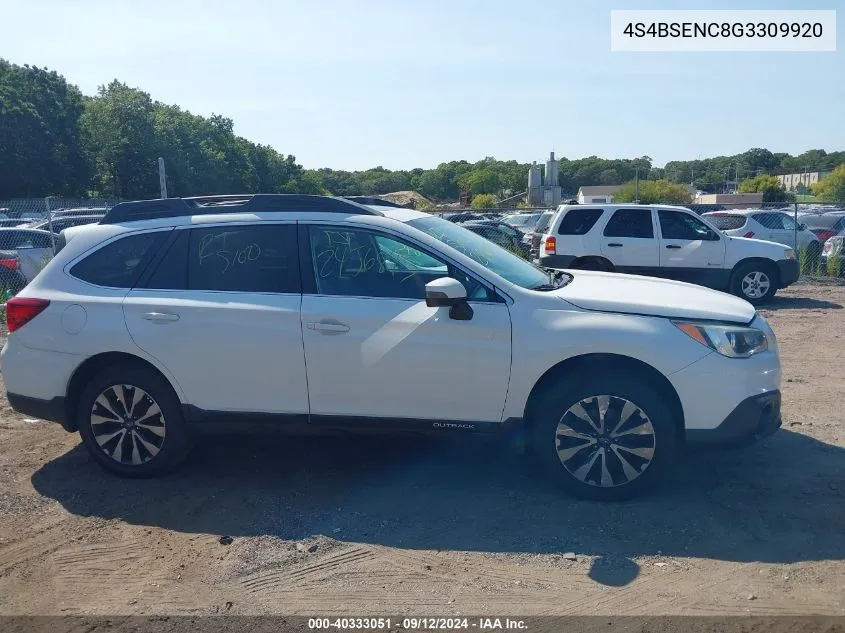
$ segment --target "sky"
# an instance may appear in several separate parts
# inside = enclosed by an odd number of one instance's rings
[[[845,0],[529,0],[143,0],[0,0],[0,57],[58,71],[88,95],[115,78],[150,93],[153,98],[204,115],[221,114],[234,120],[236,134],[294,156],[306,168],[364,169],[381,165],[390,169],[431,168],[445,161],[493,156],[501,160],[544,161],[550,150],[571,159],[594,155],[606,158],[652,157],[654,164],[739,153],[755,146],[795,154],[814,148],[845,150],[845,44],[840,34],[836,53],[627,53],[610,51],[610,9],[837,9],[838,33],[844,33]]]

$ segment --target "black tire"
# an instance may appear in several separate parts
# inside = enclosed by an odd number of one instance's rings
[[[742,264],[736,267],[731,276],[730,289],[731,293],[742,298],[756,306],[769,302],[778,290],[778,276],[777,271],[773,264],[755,261]],[[758,285],[754,287],[754,279]]]
[[[550,385],[539,397],[535,405],[530,436],[531,452],[543,467],[570,495],[583,499],[605,501],[619,501],[634,497],[666,480],[680,450],[678,430],[664,398],[645,379],[612,370],[604,372],[591,372]],[[599,399],[606,396],[608,405],[605,413],[613,417],[608,421],[603,415],[599,418],[605,437],[588,445],[585,440],[571,437],[570,432],[588,435],[592,433],[589,423],[574,416],[570,409],[586,401],[582,409],[585,413],[599,414]],[[615,423],[617,436],[612,439],[607,428]],[[624,420],[621,414],[626,410],[625,400],[638,410],[628,410]],[[651,454],[642,457],[629,452],[629,448]],[[591,460],[593,465],[581,476],[577,475]]]
[[[179,401],[170,384],[156,372],[138,365],[120,364],[105,369],[97,374],[82,391],[77,409],[77,423],[82,440],[94,460],[107,470],[123,477],[153,477],[169,472],[182,462],[190,450],[190,440]],[[123,416],[122,402],[130,402],[128,420]],[[110,406],[106,409],[98,401],[103,396],[103,401]]]

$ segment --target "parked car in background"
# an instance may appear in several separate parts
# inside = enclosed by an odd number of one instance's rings
[[[422,212],[315,196],[256,195],[223,205],[176,199],[117,204],[101,223],[78,232],[33,282],[6,303],[9,334],[0,357],[9,405],[25,415],[57,421],[69,432],[79,432],[92,459],[111,472],[128,477],[155,476],[176,468],[188,454],[193,434],[227,421],[241,429],[253,421],[300,429],[385,430],[456,434],[523,431],[539,462],[568,493],[593,500],[627,499],[670,479],[685,444],[752,442],[774,433],[781,426],[781,372],[775,335],[764,318],[746,301],[688,284],[584,271],[551,275],[460,226]]]
[[[30,221],[26,219],[16,218],[0,218],[0,228],[7,227],[13,227],[22,226],[30,223]]]
[[[542,237],[547,230],[555,212],[553,211],[549,211],[541,214],[530,233],[530,257],[533,262],[539,255],[539,249]]]
[[[706,219],[685,208],[657,205],[561,205],[541,243],[539,263],[547,268],[574,268],[622,272],[675,279],[731,292],[756,305],[766,302],[781,288],[791,285],[799,278],[799,264],[793,249],[774,242],[725,235]]]
[[[21,270],[21,264],[20,257],[17,251],[11,250],[0,250],[0,294],[15,294],[24,288],[28,282]],[[5,299],[0,299],[0,301],[5,301]]]
[[[823,248],[822,261],[824,267],[830,274],[834,274],[840,277],[845,277],[845,234],[830,237],[826,240]]]
[[[27,282],[31,281],[50,260],[53,254],[53,242],[57,238],[48,231],[39,230],[30,228],[0,228],[0,250],[7,252],[13,252],[18,255],[20,272]]]
[[[456,223],[464,222],[470,220],[477,219],[479,215],[471,212],[457,212],[453,213],[445,214],[441,217],[451,222]]]
[[[836,211],[825,213],[809,213],[799,214],[799,221],[815,234],[818,240],[823,243],[832,236],[845,233],[845,211]]]
[[[540,217],[541,213],[515,213],[517,214],[507,215],[502,218],[503,220],[512,226],[526,233],[530,233],[533,229]]]
[[[85,215],[81,216],[55,217],[51,220],[41,219],[26,226],[29,228],[47,230],[52,229],[53,233],[58,233],[66,229],[71,227],[97,223],[103,219],[104,215]]]
[[[775,211],[760,209],[707,212],[703,214],[713,225],[727,235],[765,240],[779,243],[788,246],[793,246],[796,237],[799,250],[806,250],[811,258],[817,260],[821,253],[821,243],[817,236],[803,224],[797,225],[793,217],[781,211]]]
[[[527,259],[529,255],[529,250],[522,241],[523,235],[520,231],[502,222],[497,222],[493,220],[472,220],[461,223],[461,226],[485,238],[522,257]]]

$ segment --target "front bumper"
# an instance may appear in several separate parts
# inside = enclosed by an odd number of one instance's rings
[[[792,284],[798,280],[800,274],[799,263],[797,259],[784,259],[776,261],[779,269],[780,288],[784,288]]]
[[[710,429],[687,429],[686,434],[686,440],[688,444],[725,445],[740,445],[749,444],[766,437],[772,434],[780,428],[782,423],[781,412],[781,392],[776,390],[747,398],[738,405],[734,409],[717,427]]]

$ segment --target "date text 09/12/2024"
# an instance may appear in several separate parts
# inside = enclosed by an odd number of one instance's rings
[[[491,617],[478,617],[474,618],[458,617],[414,617],[406,618],[368,617],[349,617],[347,618],[309,618],[307,627],[311,630],[389,630],[393,629],[408,630],[483,630],[526,630],[527,626],[523,620],[518,619]]]

